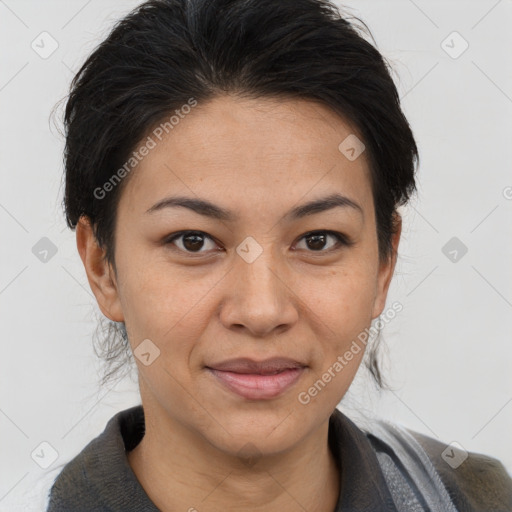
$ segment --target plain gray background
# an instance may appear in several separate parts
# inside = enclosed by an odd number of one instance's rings
[[[369,25],[380,51],[392,62],[404,109],[419,144],[421,163],[418,173],[418,196],[403,210],[404,224],[397,268],[388,299],[388,306],[398,299],[405,309],[382,330],[387,350],[382,351],[384,371],[397,390],[378,395],[363,368],[339,408],[352,417],[379,415],[449,443],[455,441],[468,450],[489,454],[501,460],[512,474],[512,235],[512,59],[512,0],[445,1],[407,0],[361,0],[342,4]],[[91,50],[107,34],[113,22],[140,2],[123,0],[47,1],[0,0],[0,223],[2,240],[0,258],[0,304],[3,352],[0,361],[0,422],[1,438],[0,499],[21,493],[31,480],[45,473],[30,456],[45,441],[59,454],[49,470],[67,462],[104,429],[106,422],[118,411],[139,403],[136,380],[127,378],[112,389],[98,389],[99,363],[91,346],[98,310],[76,249],[74,233],[66,229],[61,208],[62,138],[49,122],[50,111],[66,93],[72,77]],[[54,244],[56,253],[44,262],[35,253],[44,236]],[[53,43],[59,45],[51,55],[40,55],[50,51]]]

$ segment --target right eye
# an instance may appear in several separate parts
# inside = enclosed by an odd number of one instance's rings
[[[216,245],[212,238],[202,231],[183,231],[171,234],[165,240],[165,245],[173,245],[183,252],[190,254],[201,254],[209,251],[201,251],[206,240],[210,240],[215,245]]]

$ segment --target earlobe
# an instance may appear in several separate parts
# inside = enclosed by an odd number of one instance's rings
[[[396,264],[398,252],[398,248],[400,240],[402,227],[402,219],[399,213],[395,211],[393,222],[392,247],[392,252],[387,261],[380,264],[377,282],[376,296],[374,304],[374,308],[372,314],[372,319],[374,319],[381,315],[384,309],[389,288],[394,272]]]
[[[90,221],[87,217],[81,216],[76,227],[76,238],[77,248],[85,269],[90,287],[96,298],[99,307],[104,315],[110,319],[117,322],[124,322],[124,317],[122,311],[116,282],[115,281],[113,269],[104,258],[105,252],[98,244],[93,230]]]

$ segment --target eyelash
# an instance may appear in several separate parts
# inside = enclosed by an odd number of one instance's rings
[[[302,235],[299,241],[315,235],[322,234],[333,236],[337,241],[337,246],[326,250],[319,249],[318,251],[308,250],[306,251],[315,254],[330,253],[340,249],[343,247],[351,247],[355,242],[345,235],[336,231],[328,230],[313,230]],[[164,242],[165,245],[171,245],[175,240],[191,234],[199,235],[209,239],[216,243],[214,239],[204,232],[200,231],[188,230],[190,231],[183,231],[175,233],[166,238]],[[205,253],[205,251],[200,251],[196,252],[188,251],[175,247],[177,251],[182,252],[188,255],[199,256]]]

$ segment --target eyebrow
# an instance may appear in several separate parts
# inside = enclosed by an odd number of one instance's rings
[[[207,200],[182,196],[174,196],[164,198],[156,203],[145,212],[152,213],[166,208],[175,207],[182,207],[187,208],[201,215],[222,221],[233,222],[239,220],[239,215],[230,210],[214,204]],[[350,208],[360,213],[364,219],[364,212],[361,206],[353,200],[341,194],[335,193],[328,196],[308,202],[293,208],[283,216],[281,220],[296,220],[314,214],[330,210],[337,207]]]

